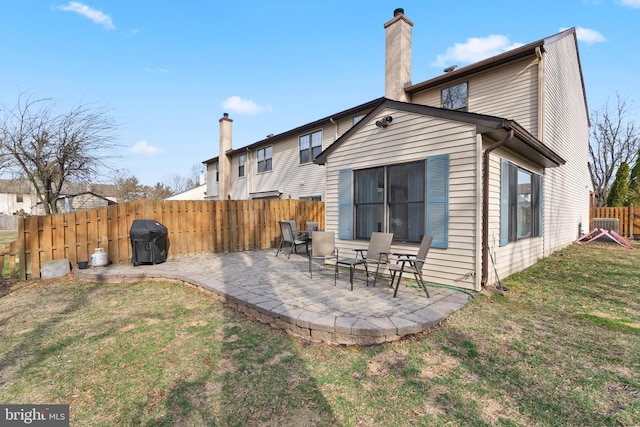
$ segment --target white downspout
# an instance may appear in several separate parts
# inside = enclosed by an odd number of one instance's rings
[[[535,51],[538,62],[538,134],[537,136],[538,140],[544,143],[545,115],[545,91],[544,82],[545,84],[544,68],[545,62],[543,53],[540,47],[536,47]]]
[[[332,118],[329,118],[330,122],[335,126],[335,132],[333,141],[337,140],[339,137],[339,131],[337,122]],[[324,150],[324,147],[323,148]]]

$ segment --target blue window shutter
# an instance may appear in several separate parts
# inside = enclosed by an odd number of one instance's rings
[[[506,246],[509,241],[509,163],[506,159],[501,159],[500,178],[500,246]]]
[[[533,205],[534,210],[533,215],[535,215],[534,223],[536,226],[534,236],[538,237],[542,236],[542,176],[533,174],[531,177],[531,191],[536,193],[532,194]]]
[[[338,205],[339,203],[338,233],[338,238],[345,240],[353,240],[353,171],[350,169],[343,169],[339,171]]]
[[[427,179],[426,210],[426,234],[433,237],[432,247],[437,248],[448,248],[448,230],[449,208],[448,204],[449,200],[448,196],[449,184],[449,155],[439,155],[427,157]]]

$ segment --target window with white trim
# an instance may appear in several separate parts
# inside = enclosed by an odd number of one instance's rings
[[[238,158],[238,176],[240,177],[244,177],[245,175],[245,156],[244,154],[240,154]]]
[[[316,131],[299,137],[299,156],[300,164],[310,163],[321,153],[322,149],[322,130]]]
[[[272,170],[272,145],[267,147],[263,148],[257,150],[257,169],[258,173],[264,172]]]
[[[372,232],[393,232],[395,242],[420,242],[424,234],[434,236],[433,247],[446,248],[448,244],[448,171],[449,155],[431,156],[424,161],[391,165],[359,170],[341,169],[339,176],[339,238],[344,239],[369,239]]]
[[[467,111],[468,103],[468,86],[467,82],[459,84],[442,89],[441,93],[442,101],[442,108],[461,111]]]
[[[541,176],[521,168],[514,164],[502,158],[501,163],[501,195],[500,218],[500,246],[523,239],[542,236],[542,183]]]

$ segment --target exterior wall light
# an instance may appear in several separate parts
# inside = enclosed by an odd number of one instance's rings
[[[380,128],[386,128],[393,120],[392,116],[387,116],[383,118],[382,119],[375,122],[375,125]]]

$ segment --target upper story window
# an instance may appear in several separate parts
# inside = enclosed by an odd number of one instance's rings
[[[309,163],[313,161],[322,151],[322,131],[321,130],[308,134],[300,136],[299,141],[299,152],[300,164]]]
[[[264,172],[272,170],[272,145],[267,147],[263,148],[257,150],[257,169],[258,173]]]
[[[238,158],[238,176],[240,177],[244,177],[245,175],[245,156],[244,154],[240,154]]]
[[[459,84],[442,89],[442,108],[461,111],[467,111],[468,103],[468,86],[467,81],[463,83]]]
[[[23,194],[16,194],[16,202],[18,203],[22,203],[23,201]]]
[[[353,125],[357,124],[360,121],[365,117],[365,114],[364,114],[357,116],[353,118]]]

